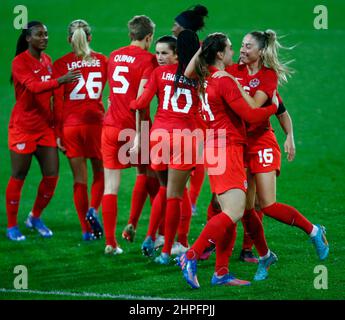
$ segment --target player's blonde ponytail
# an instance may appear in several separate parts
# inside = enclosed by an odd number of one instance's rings
[[[261,57],[262,59],[262,63],[267,67],[273,69],[276,73],[279,79],[279,83],[288,82],[288,78],[294,71],[287,65],[292,61],[286,62],[280,61],[279,56],[279,49],[283,48],[286,49],[291,49],[282,46],[277,39],[277,35],[275,31],[269,29],[264,32],[257,31],[250,33],[257,41],[260,49],[262,49]]]
[[[74,52],[78,57],[82,57],[83,59],[87,61],[91,60],[91,49],[89,45],[88,38],[91,34],[91,29],[89,25],[85,20],[80,20],[80,19],[74,21],[70,23],[68,30],[69,34],[71,38],[71,44]]]

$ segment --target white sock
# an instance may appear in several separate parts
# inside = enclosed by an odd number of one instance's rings
[[[313,225],[313,228],[310,234],[310,237],[315,237],[318,231],[318,227],[315,225]]]
[[[270,249],[268,249],[268,251],[266,255],[261,257],[260,255],[259,259],[262,260],[263,260],[269,257],[271,252],[270,253]]]

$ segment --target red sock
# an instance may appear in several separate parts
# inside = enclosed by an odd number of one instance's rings
[[[187,188],[185,188],[184,191],[182,203],[182,210],[179,223],[178,230],[178,237],[177,241],[183,245],[184,247],[188,247],[188,233],[189,231],[192,214],[191,202],[190,200],[189,193]]]
[[[104,228],[106,240],[106,245],[110,245],[114,247],[118,246],[117,245],[115,234],[116,229],[117,211],[117,195],[112,194],[108,194],[103,196],[102,205],[102,211]]]
[[[159,225],[158,234],[164,236],[165,232],[165,216],[166,210],[164,210],[163,215],[161,219],[161,221]]]
[[[222,240],[217,242],[216,249],[216,258],[215,271],[218,276],[222,276],[228,273],[229,273],[229,269],[230,257],[231,257],[235,242],[237,233],[236,228],[237,224],[232,224],[228,229],[224,236]]]
[[[264,214],[261,209],[258,211],[256,211],[256,212],[258,216],[262,223],[264,215]]]
[[[166,187],[161,186],[157,195],[154,199],[152,204],[150,217],[149,226],[147,234],[147,236],[151,236],[154,241],[155,239],[157,230],[160,224],[163,223],[164,225],[164,218],[162,222],[162,218],[165,216],[166,206]]]
[[[136,230],[138,221],[142,212],[143,207],[145,203],[147,195],[147,190],[146,186],[147,176],[144,174],[139,174],[141,175],[137,175],[135,185],[133,189],[132,196],[130,215],[128,222],[128,224],[132,224]]]
[[[94,173],[93,178],[93,182],[91,188],[91,199],[90,206],[98,211],[100,205],[103,197],[104,189],[104,173],[103,171],[99,171]]]
[[[182,209],[182,199],[180,198],[168,198],[167,201],[166,209],[165,226],[165,238],[164,245],[162,251],[162,253],[166,253],[170,255],[172,246],[173,244],[178,227],[180,219],[180,217]]]
[[[88,202],[88,194],[87,185],[82,183],[75,183],[74,186],[74,202],[75,206],[83,233],[92,231],[91,230],[91,229],[86,220],[85,220],[87,212],[89,207]]]
[[[213,217],[209,220],[196,241],[191,248],[187,253],[187,259],[197,259],[201,256],[205,249],[209,246],[211,241],[216,245],[218,242],[223,240],[230,227],[234,224],[229,216],[223,212]]]
[[[259,256],[263,257],[264,256],[268,253],[268,248],[264,233],[263,227],[259,217],[258,216],[254,208],[249,210],[245,210],[244,214],[241,220],[242,220],[243,227],[244,229],[244,233],[251,239],[252,239],[259,255]]]
[[[243,237],[243,241],[242,248],[244,250],[249,250],[251,251],[254,244],[253,240],[251,238],[244,229]],[[261,210],[257,211],[256,212],[256,213],[260,220],[262,222],[264,214]],[[242,223],[243,225],[243,221],[241,219]]]
[[[254,244],[252,239],[248,233],[244,225],[243,218],[243,216],[241,220],[243,227],[243,237],[242,250],[246,250],[251,251]]]
[[[294,208],[288,205],[280,203],[275,203],[270,206],[262,209],[265,215],[267,215],[279,221],[292,226],[295,226],[305,231],[308,235],[312,232],[313,226],[310,221],[305,218],[301,213]]]
[[[211,201],[208,207],[207,214],[207,221],[208,221],[214,216],[222,212],[221,209],[215,208],[212,201]]]
[[[150,202],[152,206],[153,201],[159,190],[160,186],[159,181],[156,177],[152,177],[148,176],[147,178],[146,187],[148,193],[150,197]]]
[[[24,180],[18,179],[11,177],[10,178],[7,186],[6,193],[6,210],[8,222],[7,227],[9,228],[13,227],[17,225],[17,219],[19,204],[21,196],[21,192],[24,182]]]
[[[33,217],[38,218],[41,216],[42,212],[46,207],[49,203],[54,193],[57,184],[58,178],[58,176],[43,176],[43,177],[38,188],[38,190],[35,202],[33,207],[32,212]]]
[[[197,164],[193,173],[190,178],[190,195],[191,203],[192,205],[196,205],[197,199],[200,193],[205,174],[204,164]]]

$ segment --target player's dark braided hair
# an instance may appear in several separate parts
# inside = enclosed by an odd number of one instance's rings
[[[200,54],[196,60],[195,72],[198,76],[199,82],[199,91],[204,97],[205,89],[205,79],[209,74],[208,67],[215,64],[217,52],[224,52],[227,43],[227,39],[228,39],[226,35],[222,33],[212,33],[204,40]]]
[[[198,50],[200,46],[200,42],[198,36],[194,31],[190,30],[184,30],[177,36],[177,48],[178,62],[178,66],[175,77],[174,89],[176,93],[176,91],[181,77],[185,80],[187,79],[183,75],[186,68],[190,61]],[[193,84],[191,80],[189,84]]]
[[[25,51],[28,49],[28,42],[26,41],[26,37],[30,35],[31,35],[33,27],[43,25],[43,23],[38,21],[30,21],[27,25],[27,27],[22,29],[22,31],[17,41],[15,56],[16,56]],[[13,77],[11,74],[10,82],[12,85],[13,81]]]

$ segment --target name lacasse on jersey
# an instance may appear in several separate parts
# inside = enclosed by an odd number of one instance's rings
[[[67,65],[68,71],[80,68],[87,67],[101,67],[101,61],[98,59],[93,59],[89,61],[82,60],[78,61],[74,61],[70,63],[67,63]]]

